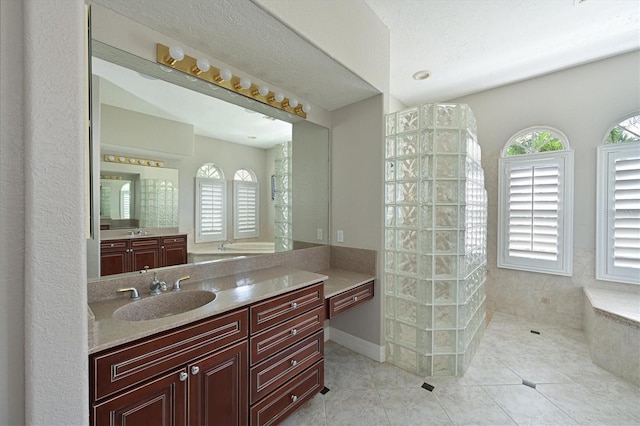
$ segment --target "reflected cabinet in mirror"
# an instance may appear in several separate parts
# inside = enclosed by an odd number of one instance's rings
[[[100,242],[132,239],[148,236],[160,239],[173,235],[187,235],[187,262],[198,262],[238,256],[289,250],[316,244],[328,244],[329,228],[329,134],[328,129],[201,81],[194,81],[184,74],[95,41],[92,45],[92,183],[93,239],[88,241],[88,274],[91,279],[100,276]]]

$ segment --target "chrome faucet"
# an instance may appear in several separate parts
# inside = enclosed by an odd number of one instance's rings
[[[180,283],[182,281],[190,279],[190,276],[188,275],[186,276],[184,276],[176,280],[173,286],[172,291],[176,292],[181,291]]]
[[[231,240],[225,240],[219,245],[218,249],[222,251],[224,251],[226,249],[225,244],[229,243],[230,244],[234,242]]]
[[[167,290],[167,286],[165,282],[164,281],[160,281],[157,277],[157,273],[155,271],[154,274],[153,279],[150,285],[150,294],[153,295],[157,295],[161,294],[162,291],[166,291]]]

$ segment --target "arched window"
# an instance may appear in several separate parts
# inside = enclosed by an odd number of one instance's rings
[[[240,169],[235,172],[233,184],[234,196],[234,214],[233,218],[234,226],[234,239],[251,238],[259,237],[259,186],[254,172],[247,169]]]
[[[573,185],[573,152],[569,148],[568,140],[562,132],[548,127],[533,127],[522,130],[511,137],[503,148],[499,162],[498,267],[524,270],[570,276],[572,272],[572,229]]]
[[[605,135],[602,143],[598,148],[597,180],[596,245],[596,278],[603,280],[640,284],[640,114],[635,113],[612,127]]]
[[[222,170],[211,163],[206,163],[199,168],[196,174],[196,204],[195,223],[196,233],[195,238],[196,242],[223,241],[227,239],[226,210],[226,183]]]

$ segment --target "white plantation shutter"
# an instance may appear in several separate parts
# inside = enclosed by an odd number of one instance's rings
[[[565,275],[571,275],[572,253],[572,228],[571,224],[572,198],[572,161],[573,155],[571,151],[555,151],[551,153],[541,153],[501,158],[500,163],[499,221],[498,258],[498,267],[509,268]]]
[[[640,145],[636,143],[628,143],[623,145],[608,145],[599,147],[598,155],[599,159],[598,171],[599,180],[598,209],[597,279],[601,279],[640,284]]]
[[[557,164],[547,164],[538,166],[515,167],[511,169],[509,179],[509,256],[532,258],[556,261],[558,256],[558,244],[559,174]]]
[[[258,212],[259,200],[259,190],[258,183],[254,182],[240,181],[234,181],[234,239],[249,238],[259,237],[259,216]]]
[[[196,227],[196,242],[218,241],[227,239],[226,226],[226,216],[225,212],[226,198],[226,181],[219,179],[196,177],[196,215],[195,219]]]

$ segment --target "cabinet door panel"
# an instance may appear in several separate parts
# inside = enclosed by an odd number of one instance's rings
[[[190,373],[189,384],[189,424],[206,426],[222,425],[243,425],[247,424],[248,391],[247,358],[248,350],[246,340],[191,364],[187,367]]]
[[[178,370],[174,370],[167,374],[95,406],[92,412],[92,424],[96,426],[129,426],[144,425],[173,426],[186,425],[187,405],[187,381],[180,381],[180,374],[185,372],[185,368]]]
[[[101,261],[101,276],[104,276],[129,272],[129,264],[128,266],[129,253],[123,250],[118,252],[112,251],[106,252],[102,252],[100,257]]]
[[[164,246],[163,253],[163,266],[171,266],[183,264],[187,264],[187,251],[186,246],[180,246],[168,245]]]

